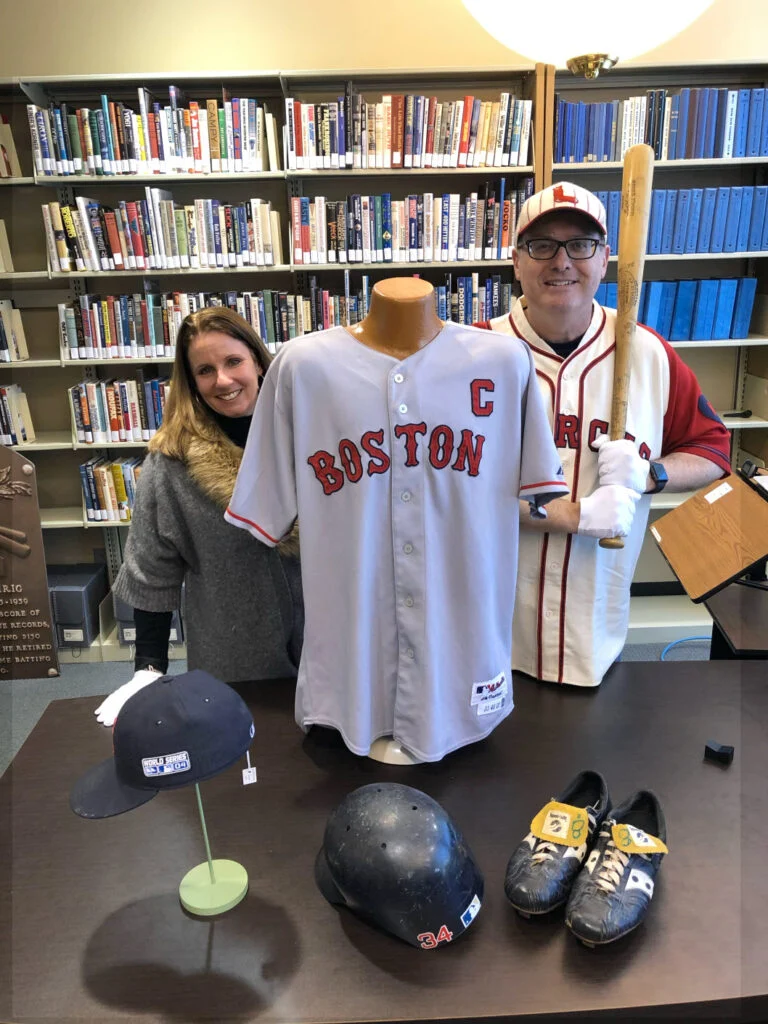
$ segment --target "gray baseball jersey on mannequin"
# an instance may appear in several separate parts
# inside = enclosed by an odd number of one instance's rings
[[[490,332],[448,323],[431,342],[402,361],[366,346],[340,327],[293,340],[281,349],[263,384],[227,519],[272,546],[299,516],[306,625],[296,696],[296,720],[303,729],[314,723],[337,728],[350,750],[365,756],[376,738],[390,734],[421,760],[431,761],[489,734],[511,711],[511,630],[517,563],[518,497],[540,504],[568,492],[526,345]]]

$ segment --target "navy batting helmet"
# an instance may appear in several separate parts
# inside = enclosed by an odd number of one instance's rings
[[[315,862],[315,876],[319,889],[329,902],[346,906],[365,919],[417,947],[432,950],[462,935],[480,910],[484,889],[483,877],[464,838],[445,810],[434,800],[419,790],[395,782],[365,785],[351,792],[331,814],[325,828],[324,842]]]

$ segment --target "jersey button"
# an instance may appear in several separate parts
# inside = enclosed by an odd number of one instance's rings
[[[413,597],[409,596],[407,596],[404,602],[407,607],[413,607],[414,603],[414,601]]]
[[[397,383],[402,383],[404,380],[404,375],[400,373],[396,373],[393,378],[394,382]]]
[[[410,542],[406,542],[403,547],[403,551],[407,554],[409,554],[413,552],[413,546]]]
[[[401,495],[401,500],[404,502],[409,502],[411,499],[411,493],[408,491],[404,491]]]
[[[408,408],[406,404],[402,404],[398,407],[399,413],[403,414],[407,413],[408,409]]]
[[[406,654],[409,659],[414,659],[415,657],[415,651],[411,648],[406,649]]]

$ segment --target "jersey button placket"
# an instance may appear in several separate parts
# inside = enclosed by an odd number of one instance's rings
[[[395,436],[396,427],[419,421],[412,389],[405,373],[400,366],[390,372],[389,389],[390,447],[392,454],[392,524],[394,555],[395,608],[397,632],[399,644],[398,689],[411,690],[415,684],[423,626],[419,609],[424,568],[423,509],[422,505],[424,460],[424,435],[415,434],[417,465],[407,466],[407,436]],[[397,698],[395,713],[397,718]]]

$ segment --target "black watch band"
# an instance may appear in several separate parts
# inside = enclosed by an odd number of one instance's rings
[[[659,493],[664,490],[668,482],[668,477],[665,467],[659,462],[655,462],[651,461],[649,465],[649,474],[654,485],[648,493],[654,494]]]

